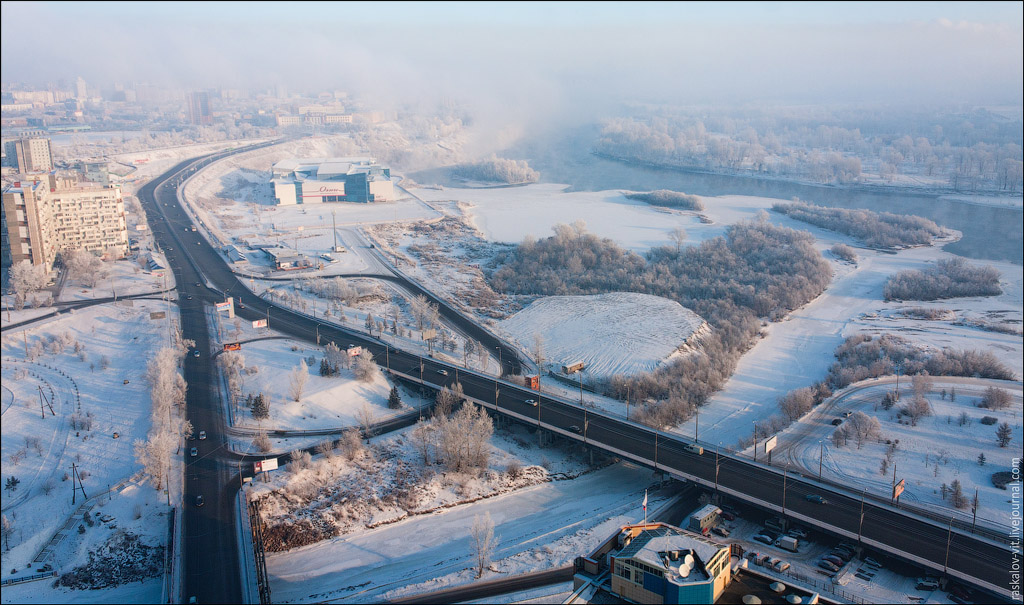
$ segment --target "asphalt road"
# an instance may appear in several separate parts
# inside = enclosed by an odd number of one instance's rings
[[[467,395],[501,412],[558,429],[565,438],[581,440],[683,478],[697,478],[739,494],[742,500],[759,500],[783,509],[786,514],[811,518],[806,524],[826,524],[923,559],[941,571],[946,564],[948,543],[948,568],[1004,589],[1008,586],[1011,555],[1006,545],[995,545],[912,516],[869,499],[863,502],[856,494],[823,487],[808,479],[782,475],[775,469],[740,458],[705,450],[702,455],[689,450],[685,440],[613,417],[593,413],[574,403],[545,396],[512,383],[471,373],[436,360],[399,351],[373,338],[323,323],[251,296],[218,253],[196,232],[188,231],[191,221],[177,203],[173,180],[157,179],[139,195],[153,222],[163,214],[168,218],[164,229],[152,224],[157,240],[166,251],[181,293],[194,295],[193,301],[181,301],[184,336],[194,339],[205,357],[210,348],[202,305],[221,301],[224,295],[244,296],[244,307],[235,311],[246,320],[270,317],[270,328],[302,340],[360,345],[371,351],[379,364],[435,385],[453,385],[459,379]],[[239,588],[233,501],[237,486],[231,479],[232,458],[224,454],[224,421],[218,409],[212,377],[212,364],[202,357],[189,359],[184,371],[189,384],[188,413],[197,431],[206,429],[211,438],[201,444],[199,460],[188,463],[186,501],[203,492],[207,502],[202,509],[189,505],[186,517],[186,594],[198,596],[200,602],[237,601]],[[829,503],[824,505],[806,500],[807,495],[822,495]],[[215,290],[195,284],[208,282]],[[198,275],[199,266],[207,281]]]

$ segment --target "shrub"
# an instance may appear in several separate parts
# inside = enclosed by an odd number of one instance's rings
[[[668,190],[657,190],[647,193],[634,193],[624,195],[628,199],[644,202],[653,205],[697,211],[701,211],[705,209],[703,202],[699,196]]]
[[[935,265],[924,270],[906,270],[891,276],[884,286],[884,296],[887,301],[896,300],[934,300],[961,297],[978,296],[995,296],[1002,293],[999,283],[999,272],[993,266],[981,266],[969,264],[961,258],[939,260]]]
[[[990,416],[985,416],[981,418],[980,423],[984,425],[994,425],[998,422],[997,418]]]

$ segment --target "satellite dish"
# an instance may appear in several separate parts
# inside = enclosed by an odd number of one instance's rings
[[[769,586],[772,591],[780,594],[786,590],[786,586],[780,582],[774,582]]]
[[[692,567],[694,562],[694,558],[692,554],[688,553],[684,556],[684,563],[688,566]]]
[[[688,577],[691,571],[691,566],[684,564],[679,567],[679,576],[683,578]]]
[[[750,594],[742,596],[742,602],[746,605],[760,605],[762,601],[757,596]]]
[[[787,602],[793,605],[797,605],[802,603],[802,599],[799,595],[791,594],[786,597]]]

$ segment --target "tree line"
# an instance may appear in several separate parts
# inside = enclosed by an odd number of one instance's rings
[[[519,161],[492,156],[480,162],[460,164],[453,167],[451,173],[453,177],[476,181],[505,183],[506,184],[519,184],[536,182],[539,178],[539,173],[531,168],[526,160]]]
[[[950,298],[977,296],[997,296],[1003,292],[999,284],[999,271],[991,266],[972,265],[962,258],[941,259],[932,266],[922,270],[907,270],[898,272],[887,280],[883,292],[886,301],[899,300],[934,300]]]
[[[885,212],[876,212],[864,209],[845,209],[818,206],[799,201],[788,203],[777,203],[773,205],[772,210],[798,220],[833,231],[855,237],[871,247],[889,249],[930,244],[933,239],[943,234],[943,229],[932,220],[912,215],[902,215]]]
[[[668,190],[657,190],[645,193],[633,193],[625,194],[625,198],[647,203],[652,205],[696,211],[703,211],[705,208],[700,196]]]

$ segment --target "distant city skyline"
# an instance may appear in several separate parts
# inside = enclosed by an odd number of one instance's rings
[[[91,87],[108,87],[115,82],[144,82],[188,90],[215,88],[264,89],[282,84],[293,91],[348,90],[387,105],[452,98],[497,114],[578,114],[624,101],[735,104],[754,102],[915,104],[926,103],[1021,104],[1024,85],[1022,6],[1019,2],[880,3],[594,3],[583,10],[575,3],[255,3],[241,11],[235,3],[50,3],[3,2],[3,84],[25,82],[36,86],[83,77]],[[27,22],[46,24],[41,28],[16,27]]]

